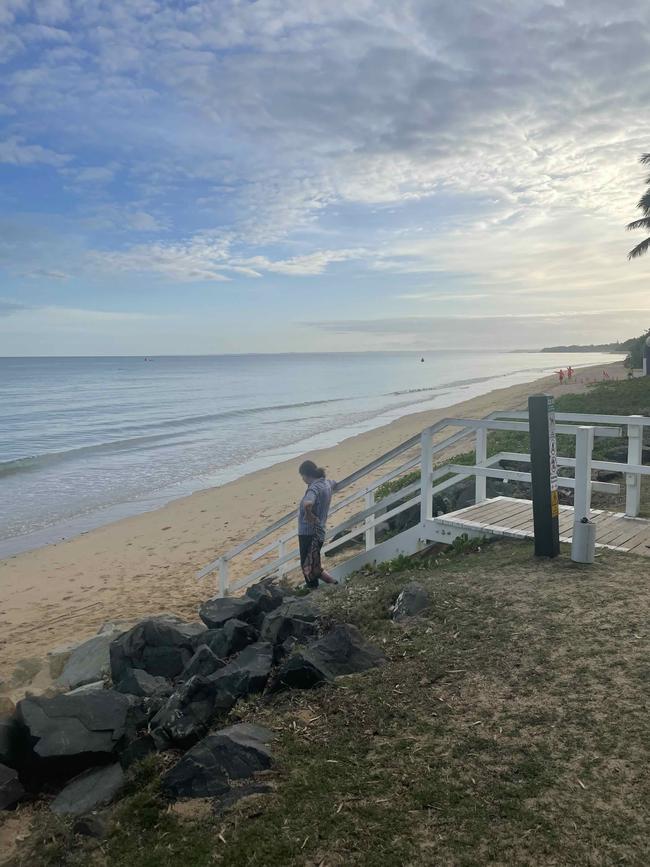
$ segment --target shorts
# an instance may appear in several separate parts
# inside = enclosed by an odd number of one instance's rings
[[[316,534],[304,535],[298,535],[301,565],[305,581],[308,587],[313,588],[318,587],[319,579],[323,572],[321,561],[321,549],[323,545],[323,541]]]

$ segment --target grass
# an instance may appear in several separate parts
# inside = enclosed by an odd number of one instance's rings
[[[169,810],[157,791],[161,756],[141,766],[115,812],[113,830],[107,841],[89,848],[73,837],[65,823],[37,820],[16,864],[43,867],[98,864],[110,867],[202,867],[219,863],[231,867],[382,865],[645,865],[650,863],[647,692],[647,627],[650,602],[646,562],[627,555],[601,554],[592,568],[578,567],[565,556],[553,562],[534,559],[529,544],[498,542],[485,547],[459,546],[456,554],[434,562],[407,560],[355,575],[346,588],[318,594],[327,615],[356,625],[386,653],[386,666],[316,691],[279,693],[238,706],[230,718],[258,722],[275,730],[275,769],[267,776],[274,792],[244,800],[224,815],[181,816]],[[429,616],[405,626],[393,626],[386,612],[400,590],[411,579],[426,585],[433,602]]]

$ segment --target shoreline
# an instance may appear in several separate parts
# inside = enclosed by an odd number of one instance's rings
[[[348,422],[257,452],[237,463],[216,468],[122,501],[99,504],[90,511],[56,519],[51,523],[17,535],[0,538],[0,561],[66,541],[116,522],[160,509],[172,503],[201,491],[223,486],[252,473],[311,452],[337,447],[350,438],[379,429],[408,416],[434,411],[489,394],[493,391],[531,382],[531,375],[536,379],[552,376],[555,367],[547,363],[542,367],[531,367],[509,372],[439,383],[436,387],[418,388],[390,394],[410,395],[414,401],[386,407],[363,419]],[[591,367],[599,369],[606,363],[600,358],[597,365],[584,363],[576,368],[577,373]],[[419,396],[424,392],[435,392],[430,397]],[[457,398],[449,403],[450,396]]]
[[[11,684],[11,676],[18,661],[33,657],[43,660],[48,650],[70,641],[91,637],[106,620],[133,620],[165,611],[195,620],[197,605],[212,593],[213,581],[196,582],[194,574],[205,564],[295,507],[301,489],[296,468],[305,456],[305,452],[237,478],[218,487],[207,488],[174,500],[157,509],[122,519],[71,538],[0,560],[0,603],[1,649],[0,691],[15,694],[49,686],[45,665],[29,684]],[[325,466],[332,478],[340,478],[445,416],[480,417],[496,409],[516,409],[524,405],[528,395],[538,389],[554,395],[586,390],[595,372],[602,372],[603,364],[580,368],[573,384],[560,386],[553,375],[497,389],[452,405],[410,413],[383,425],[349,437],[331,447],[309,450],[308,455]],[[605,365],[612,375],[621,375],[621,361]]]

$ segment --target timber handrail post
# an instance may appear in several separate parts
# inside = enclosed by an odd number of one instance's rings
[[[433,453],[432,432],[428,427],[422,432],[421,437],[421,510],[420,519],[422,523],[433,519],[433,485],[432,474]]]
[[[376,514],[374,513],[367,516],[365,520],[365,548],[367,552],[374,547],[376,543],[375,522],[376,518]],[[375,497],[374,490],[368,490],[365,495],[365,502],[366,508],[370,508],[374,506],[375,502]]]
[[[222,598],[228,595],[229,575],[229,562],[226,557],[222,557],[219,562],[218,585],[218,595]]]
[[[591,475],[591,465],[594,436],[594,428],[590,426],[580,426],[576,432],[576,436],[574,513],[576,522],[585,518],[590,519],[592,484]]]
[[[475,466],[484,466],[487,460],[487,439],[488,431],[485,427],[476,430],[475,453]],[[475,503],[480,503],[486,500],[487,496],[487,476],[482,476],[477,474],[475,478]]]
[[[643,428],[641,424],[627,423],[628,447],[627,464],[636,465],[642,465],[643,447]],[[625,473],[626,485],[626,501],[625,514],[629,517],[638,517],[640,509],[641,476],[633,473]],[[641,420],[642,416],[631,416],[632,419],[637,418]]]
[[[287,540],[283,538],[278,541],[278,559],[280,560],[286,556],[287,552]],[[288,573],[287,563],[284,563],[279,566],[279,575],[281,579]]]

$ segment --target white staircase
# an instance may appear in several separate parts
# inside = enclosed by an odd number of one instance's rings
[[[449,521],[449,514],[439,518],[432,513],[433,497],[470,478],[474,477],[475,503],[486,501],[486,480],[492,478],[508,481],[530,482],[530,473],[502,469],[498,465],[501,460],[530,463],[530,454],[503,452],[488,457],[487,441],[489,431],[528,431],[528,413],[519,411],[499,411],[481,419],[447,418],[429,427],[343,479],[339,485],[339,492],[349,491],[332,503],[329,519],[338,514],[346,516],[328,530],[323,553],[340,552],[344,545],[355,540],[364,545],[345,558],[337,556],[335,565],[327,570],[340,580],[367,564],[389,561],[400,555],[411,555],[434,543],[450,543],[460,535],[483,535],[471,522]],[[592,490],[608,494],[620,493],[618,483],[592,481],[592,470],[601,469],[624,474],[626,490],[626,515],[636,517],[639,512],[640,479],[644,475],[650,475],[650,466],[642,466],[643,429],[650,424],[649,417],[556,413],[556,433],[578,436],[576,458],[558,457],[558,466],[574,469],[574,476],[559,476],[558,486],[576,490],[576,498],[589,509]],[[271,575],[283,576],[299,566],[296,524],[296,509],[204,566],[197,576],[198,580],[217,572],[217,594],[221,596],[237,592]],[[583,448],[584,442],[592,443],[594,437],[627,437],[627,463],[592,460],[591,447]],[[419,506],[419,521],[407,529],[380,542],[376,541],[376,526],[415,506]],[[475,451],[475,464],[467,466],[449,461],[439,466],[436,457],[453,448],[457,452],[460,443]],[[418,468],[421,477],[377,501],[376,490],[386,483],[402,478]],[[354,503],[363,507],[353,512]],[[249,571],[251,564],[262,564]]]

